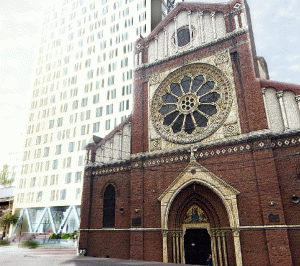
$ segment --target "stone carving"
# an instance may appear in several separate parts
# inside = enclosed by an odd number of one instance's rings
[[[149,77],[149,84],[151,85],[158,84],[160,81],[160,74],[158,73],[156,73],[152,75]]]
[[[241,6],[241,4],[240,3],[236,3],[234,7],[233,8],[234,10],[238,10]]]
[[[227,50],[216,54],[215,59],[215,61],[216,65],[217,65],[228,62],[229,61],[229,57],[228,52]]]
[[[161,139],[157,139],[155,140],[151,140],[150,143],[150,151],[152,151],[161,150],[162,146],[162,142]]]
[[[212,65],[203,63],[194,63],[180,68],[169,74],[160,84],[154,94],[151,105],[151,118],[155,129],[163,138],[170,142],[184,144],[197,142],[213,134],[223,123],[228,116],[232,105],[232,86],[226,75],[218,68]]]
[[[224,136],[227,137],[239,135],[239,127],[237,123],[233,123],[235,124],[224,125]]]

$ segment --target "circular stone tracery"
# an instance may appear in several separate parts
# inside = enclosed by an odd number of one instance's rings
[[[178,69],[168,75],[159,86],[154,95],[151,106],[152,116],[152,121],[155,128],[161,136],[172,142],[179,143],[190,143],[202,140],[210,135],[218,129],[228,116],[232,102],[232,90],[229,81],[222,71],[212,65],[198,63],[185,66]]]
[[[181,98],[179,101],[179,108],[182,113],[186,113],[186,114],[190,113],[195,110],[196,106],[197,108],[198,101],[197,97],[195,95],[191,94],[187,94],[182,97]]]

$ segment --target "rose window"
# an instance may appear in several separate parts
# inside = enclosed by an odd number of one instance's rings
[[[152,103],[152,120],[155,128],[161,135],[172,142],[185,143],[198,141],[208,136],[218,129],[228,115],[231,105],[231,87],[229,82],[225,75],[217,68],[211,65],[205,64],[193,64],[181,68],[171,73],[159,86],[154,95]]]

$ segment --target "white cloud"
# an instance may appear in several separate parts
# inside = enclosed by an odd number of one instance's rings
[[[300,72],[300,64],[296,64],[294,65],[293,65],[287,69],[294,71]]]
[[[288,36],[287,39],[289,42],[298,42],[299,38],[299,36],[295,35],[293,36]]]
[[[270,71],[269,74],[271,80],[276,80],[277,75],[278,77],[278,72],[276,71]]]
[[[289,55],[288,57],[287,55],[287,59],[286,57],[287,61],[291,62],[296,60],[299,59],[300,59],[300,55]]]
[[[286,5],[284,4],[280,7],[277,10],[277,15],[281,17],[286,18],[298,17],[298,12],[296,11],[300,8],[296,6],[300,4],[297,3],[297,0],[289,0]]]

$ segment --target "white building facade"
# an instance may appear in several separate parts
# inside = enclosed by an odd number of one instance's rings
[[[64,0],[46,9],[41,27],[41,37],[36,62],[36,67],[25,140],[19,174],[16,178],[16,187],[14,207],[14,212],[19,216],[19,220],[12,233],[23,232],[37,233],[44,232],[52,232],[57,233],[64,232],[71,233],[79,228],[81,196],[86,152],[85,147],[94,134],[102,138],[124,120],[131,113],[133,89],[132,85],[133,55],[134,43],[137,38],[148,35],[161,19],[162,15],[162,1],[138,0],[101,1],[89,0]]]

